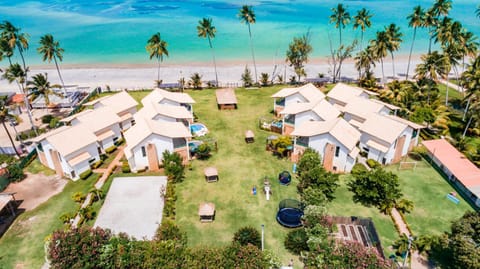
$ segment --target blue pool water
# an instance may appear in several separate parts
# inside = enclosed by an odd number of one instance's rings
[[[27,53],[28,65],[43,64],[36,50],[40,36],[50,33],[57,39],[65,50],[63,64],[128,63],[150,63],[145,48],[146,42],[153,33],[160,32],[163,39],[168,42],[169,57],[164,59],[165,64],[180,64],[196,62],[210,62],[211,58],[207,40],[197,37],[196,27],[201,17],[211,17],[217,30],[216,36],[213,41],[218,62],[242,61],[242,64],[251,59],[247,26],[239,22],[237,15],[240,6],[246,3],[253,4],[257,22],[251,26],[257,60],[270,63],[274,61],[283,62],[288,45],[294,36],[298,36],[310,30],[313,49],[312,58],[325,58],[329,53],[329,36],[334,43],[338,43],[338,30],[328,23],[331,10],[337,3],[342,2],[353,17],[358,9],[365,7],[373,13],[372,26],[365,34],[364,41],[373,37],[376,31],[393,22],[399,26],[404,34],[400,53],[408,53],[413,31],[407,24],[406,18],[416,4],[428,8],[434,0],[362,0],[350,1],[326,0],[322,1],[314,0],[241,1],[235,0],[185,0],[181,1],[165,0],[68,0],[0,0],[0,20],[8,20],[30,35],[30,48]],[[478,36],[480,35],[479,19],[473,14],[479,0],[455,0],[450,15]],[[414,50],[419,53],[423,53],[428,43],[426,30],[419,29]],[[348,42],[360,36],[360,30],[353,30],[351,24],[342,31],[343,41]]]

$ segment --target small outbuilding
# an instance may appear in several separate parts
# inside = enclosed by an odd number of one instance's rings
[[[219,180],[218,174],[218,170],[214,167],[208,167],[204,169],[205,178],[207,182],[215,182]]]
[[[212,222],[215,218],[215,205],[212,203],[201,203],[199,207],[199,212],[198,212],[200,219],[201,222]]]
[[[245,133],[245,139],[246,143],[253,143],[254,141],[254,135],[253,131],[249,130],[248,129]]]
[[[237,100],[234,89],[229,88],[227,89],[220,89],[216,90],[217,107],[222,110],[233,109],[237,109]]]

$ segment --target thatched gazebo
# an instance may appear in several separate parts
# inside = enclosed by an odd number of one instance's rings
[[[216,90],[216,95],[217,105],[218,109],[224,110],[225,109],[237,109],[237,104],[238,102],[235,93],[234,89],[229,88],[227,89],[220,89]]]
[[[208,167],[204,169],[205,178],[207,182],[215,182],[219,180],[218,173],[217,169],[214,167]]]
[[[253,143],[254,141],[254,134],[252,130],[247,130],[245,133],[245,139],[246,143]]]
[[[199,212],[198,212],[200,219],[201,222],[212,222],[215,218],[215,205],[212,203],[201,203],[199,207]]]

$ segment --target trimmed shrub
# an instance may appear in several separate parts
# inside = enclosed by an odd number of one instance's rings
[[[52,118],[50,122],[49,123],[49,128],[54,129],[52,128],[56,128],[59,123],[59,119],[57,118]]]
[[[365,162],[367,162],[367,164],[370,168],[374,168],[381,167],[381,164],[378,162],[372,159],[369,159]]]
[[[75,216],[75,214],[70,212],[68,212],[63,214],[58,218],[65,224],[66,224],[70,223],[71,219],[73,219]]]
[[[84,180],[88,178],[92,173],[92,171],[93,170],[89,169],[83,172],[79,175],[80,179]]]
[[[130,173],[131,171],[130,167],[127,161],[125,161],[122,163],[122,167],[121,168],[123,173]]]
[[[124,138],[120,138],[114,143],[117,147],[118,146],[122,145],[125,141]]]
[[[235,243],[236,242],[243,246],[248,246],[246,245],[250,244],[259,248],[261,247],[261,238],[260,234],[258,230],[250,226],[245,226],[247,227],[240,228],[234,235],[233,242]]]
[[[289,232],[286,237],[284,242],[285,248],[291,252],[296,255],[298,255],[303,251],[307,251],[308,249],[307,241],[308,239],[307,235],[304,229],[300,229],[294,230]]]
[[[181,231],[179,227],[172,221],[167,219],[165,219],[162,223],[157,230],[155,237],[155,240],[162,241],[168,240],[172,240],[176,242],[181,244],[182,246],[186,246],[187,244],[187,238],[186,233]]]
[[[79,215],[85,220],[91,220],[95,218],[96,217],[96,213],[91,206],[86,206],[88,207],[82,208],[79,211]]]
[[[103,160],[101,159],[91,164],[91,168],[94,169],[98,168],[99,167],[103,164]]]
[[[117,146],[113,145],[105,149],[105,151],[108,155],[109,154],[113,152],[117,149]]]
[[[356,163],[353,167],[351,171],[352,174],[356,174],[360,172],[367,171],[367,169],[364,165],[360,163]]]
[[[10,181],[8,178],[8,177],[2,175],[1,177],[0,175],[0,191],[2,191],[9,185]]]
[[[8,173],[9,178],[10,182],[15,182],[23,180],[25,178],[25,174],[23,173],[23,169],[17,164],[12,164],[7,167]]]
[[[207,143],[203,143],[199,145],[196,151],[196,153],[199,159],[208,159],[210,156],[211,148]]]
[[[56,118],[53,115],[49,114],[42,116],[41,120],[43,124],[49,124],[52,120],[52,119]]]
[[[83,203],[85,201],[86,197],[86,195],[81,192],[77,192],[72,195],[72,200],[77,203]]]
[[[165,173],[168,177],[169,180],[173,181],[173,183],[181,182],[184,176],[184,172],[185,168],[182,163],[182,158],[178,153],[174,152],[175,153],[170,153],[169,151],[165,151],[164,153],[163,151],[163,165],[165,172]]]

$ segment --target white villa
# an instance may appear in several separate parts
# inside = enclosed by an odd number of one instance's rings
[[[63,126],[50,132],[35,138],[36,146],[40,162],[44,165],[56,171],[57,175],[67,177],[73,180],[78,180],[80,174],[90,169],[90,165],[100,159],[97,138],[85,125],[79,125],[75,126]]]
[[[306,121],[325,121],[336,118],[340,115],[340,111],[337,109],[326,100],[322,99],[315,103],[294,103],[290,105],[285,107],[279,114],[283,116],[282,123],[283,128],[282,130],[284,135],[289,135],[293,130],[297,128]]]
[[[282,134],[293,136],[295,140],[294,151],[291,159],[296,162],[306,147],[310,147],[318,151],[324,161],[325,168],[331,171],[346,172],[350,171],[356,161],[359,152],[365,152],[368,159],[373,159],[383,164],[399,162],[418,142],[419,131],[423,126],[395,116],[399,107],[371,98],[378,94],[354,86],[338,83],[326,96],[314,86],[310,84],[297,88],[285,88],[274,94],[274,111],[278,114],[283,116]]]
[[[356,158],[359,152],[357,145],[360,140],[361,133],[341,118],[336,118],[325,121],[307,121],[302,124],[291,133],[294,138],[294,152],[291,159],[298,158],[304,151],[308,147],[313,149],[319,153],[323,161],[323,165],[328,171],[337,172],[350,172],[356,162]]]
[[[137,101],[133,98],[126,91],[122,91],[119,93],[99,98],[84,104],[86,106],[93,106],[93,110],[103,107],[108,107],[121,118],[119,123],[122,130],[126,130],[135,124],[133,116],[137,111]]]
[[[292,88],[285,88],[272,95],[271,97],[274,98],[274,112],[276,116],[286,107],[292,104],[299,103],[314,103],[321,100],[325,98],[325,94],[318,90],[313,84],[309,83],[300,87]]]
[[[181,105],[177,106],[156,103],[155,101],[149,105],[147,103],[135,116],[135,118],[140,118],[140,117],[157,121],[178,122],[182,122],[187,128],[194,121],[192,113],[188,111],[186,107]]]
[[[151,171],[157,171],[162,160],[164,151],[175,152],[179,153],[187,163],[190,157],[189,154],[188,141],[191,136],[190,131],[180,122],[157,121],[146,119],[138,119],[137,124],[124,133],[127,142],[127,146],[124,151],[130,167],[133,172],[147,169]]]
[[[193,104],[196,102],[188,94],[184,93],[170,92],[162,89],[156,88],[151,93],[144,97],[141,101],[144,106],[148,106],[154,103],[169,105],[176,106],[183,106],[193,115]]]

